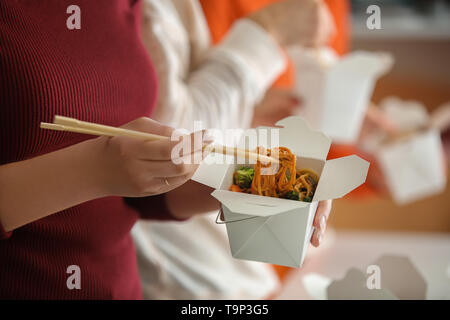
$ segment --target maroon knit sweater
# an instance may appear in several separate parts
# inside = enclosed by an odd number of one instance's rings
[[[40,130],[40,121],[52,122],[55,113],[94,122],[118,126],[142,116],[149,116],[154,106],[157,91],[155,74],[148,56],[140,40],[140,0],[0,0],[0,165],[31,158],[60,149],[93,137],[77,134]],[[129,232],[138,217],[162,219],[170,216],[161,196],[127,200],[128,206],[121,197],[110,197],[87,202],[39,220],[7,233],[0,227],[0,298],[77,299],[136,299],[142,297],[133,244]],[[66,27],[67,7],[74,4],[81,8],[81,30],[70,30]],[[68,290],[66,283],[68,276],[67,269],[72,264],[81,268],[81,289]]]

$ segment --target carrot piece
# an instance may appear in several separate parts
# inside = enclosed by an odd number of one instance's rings
[[[233,184],[230,188],[230,191],[237,192],[243,192],[243,190],[237,185]]]

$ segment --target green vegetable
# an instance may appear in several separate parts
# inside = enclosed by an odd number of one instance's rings
[[[299,198],[299,193],[296,193],[298,192],[291,190],[293,191],[289,191],[283,195],[283,198],[293,200],[297,200],[298,202]]]
[[[286,172],[286,180],[289,181],[291,177],[290,171],[289,168]]]
[[[298,192],[291,190],[293,191],[289,191],[282,196],[282,198],[293,200],[297,200],[298,201],[300,200],[299,193],[296,193]],[[312,197],[306,197],[301,201],[308,202],[312,202]]]
[[[254,175],[254,168],[244,167],[238,170],[237,170],[234,176],[234,183],[237,185],[242,189],[247,189],[251,187],[252,182]]]

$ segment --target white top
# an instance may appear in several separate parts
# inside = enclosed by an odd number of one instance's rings
[[[167,124],[192,130],[194,120],[202,120],[204,128],[247,128],[251,122],[254,106],[264,95],[266,90],[286,67],[285,57],[275,41],[260,26],[246,19],[237,21],[221,44],[212,48],[207,24],[198,0],[144,0],[142,37],[155,66],[159,83],[159,97],[153,118]],[[225,226],[214,224],[216,212],[196,217],[185,222],[157,222],[139,221],[132,231],[136,247],[139,268],[145,299],[252,299],[264,298],[273,293],[279,283],[270,265],[233,259],[231,256]]]
[[[198,0],[171,0],[167,1],[145,0],[143,10],[143,24],[142,37],[156,68],[159,86],[159,98],[153,118],[167,124],[192,129],[194,120],[202,120],[207,128],[245,128],[250,125],[254,105],[264,96],[265,92],[286,66],[285,56],[277,44],[268,33],[258,25],[247,19],[241,19],[234,24],[226,38],[217,46],[211,49],[209,29]]]

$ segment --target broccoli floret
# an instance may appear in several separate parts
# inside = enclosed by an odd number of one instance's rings
[[[234,176],[234,183],[243,189],[247,189],[251,187],[252,182],[254,175],[254,168],[244,167],[238,170],[237,170]]]
[[[296,193],[298,192],[291,190],[293,191],[289,191],[282,196],[282,198],[293,200],[295,200],[299,201],[300,199],[299,193]],[[308,202],[312,202],[312,198],[310,197],[306,197],[301,201]]]
[[[289,191],[283,195],[283,198],[293,200],[297,200],[298,202],[299,198],[299,193],[296,193],[298,192],[291,190],[293,191]]]

